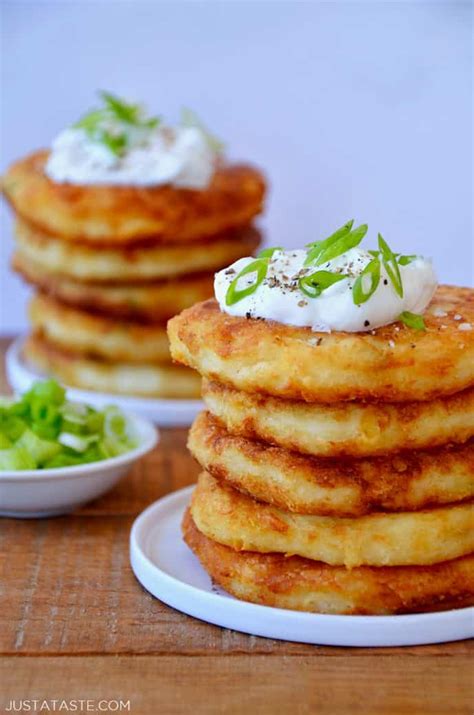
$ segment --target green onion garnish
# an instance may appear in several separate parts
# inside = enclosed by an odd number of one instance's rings
[[[380,233],[379,232],[378,237],[379,250],[381,254],[384,267],[393,285],[396,292],[400,298],[403,298],[403,286],[399,266],[396,257]]]
[[[230,284],[226,294],[226,305],[232,305],[255,292],[267,275],[269,262],[276,251],[283,250],[281,247],[272,247],[261,250],[257,255],[256,260],[251,263],[239,272]],[[256,272],[256,281],[244,289],[237,289],[237,285],[242,276]]]
[[[322,270],[309,275],[307,275],[299,279],[298,284],[299,289],[307,296],[311,298],[319,297],[323,291],[332,285],[350,276],[343,274],[337,274]]]
[[[338,232],[321,243],[317,248],[310,252],[311,258],[311,263],[317,266],[325,263],[336,258],[359,245],[363,239],[368,229],[368,225],[362,225],[351,231],[352,222],[346,225],[346,230],[338,235]],[[344,227],[339,230],[343,231]]]
[[[273,247],[271,248],[267,248],[262,250],[257,254],[257,258],[266,258],[270,259],[272,258],[274,253],[279,250],[281,251],[285,250],[281,247]]]
[[[398,321],[402,322],[406,326],[413,329],[417,330],[422,331],[426,330],[426,326],[422,315],[416,314],[409,311],[403,311],[398,317]]]
[[[354,222],[354,218],[343,225],[343,226],[338,229],[332,234],[324,240],[319,240],[306,244],[306,247],[317,247],[326,242],[331,242],[336,240],[350,231]]]
[[[262,258],[258,258],[243,268],[230,284],[226,294],[226,305],[228,306],[232,305],[246,297],[254,293],[266,277],[268,269],[268,259]],[[243,289],[238,289],[237,287],[238,283],[242,277],[251,273],[256,273],[256,280],[250,285]]]
[[[374,258],[365,268],[354,283],[352,292],[354,304],[359,305],[366,302],[373,294],[379,286],[381,266],[379,258]],[[367,292],[365,289],[365,282],[370,282]]]
[[[397,260],[399,265],[405,266],[409,264],[419,257],[415,254],[409,255],[404,255],[396,254],[397,256]]]
[[[158,117],[144,118],[140,105],[128,103],[122,99],[105,91],[101,91],[100,96],[103,101],[104,105],[101,109],[96,109],[89,112],[72,126],[83,129],[87,134],[91,141],[103,145],[108,148],[111,153],[118,157],[123,155],[130,142],[130,131],[139,130],[146,132],[156,127],[160,121]]]
[[[306,245],[310,250],[306,259],[304,265],[310,265],[316,263],[317,260],[322,252],[328,247],[349,233],[355,220],[352,219],[337,230],[327,238],[323,240],[319,240]]]
[[[136,446],[136,440],[124,415],[115,407],[108,407],[99,411],[87,405],[68,401],[64,389],[53,380],[35,383],[32,388],[16,401],[0,401],[0,472],[6,470],[43,469],[77,465],[101,460],[124,453]]]

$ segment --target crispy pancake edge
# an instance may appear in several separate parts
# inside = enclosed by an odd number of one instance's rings
[[[34,331],[48,342],[59,349],[79,355],[86,358],[107,360],[112,362],[151,363],[167,363],[171,361],[165,325],[157,323],[143,323],[135,321],[126,321],[72,307],[41,293],[36,293],[30,301],[28,308],[29,319]]]
[[[54,183],[45,175],[44,168],[49,152],[40,150],[10,165],[2,181],[3,192],[17,214],[22,218],[47,233],[71,240],[98,244],[111,242],[125,244],[148,239],[181,242],[200,240],[236,226],[243,226],[262,211],[266,187],[264,177],[258,169],[246,164],[223,165],[217,168],[209,186],[203,190],[180,189],[168,185],[151,187],[78,185]]]
[[[414,512],[378,513],[355,518],[342,518],[289,513],[265,503],[259,502],[220,482],[204,471],[199,477],[191,502],[191,513],[196,526],[205,536],[239,551],[276,552],[288,555],[296,555],[334,565],[342,565],[351,568],[363,565],[379,566],[428,565],[464,556],[474,551],[474,502]]]
[[[357,400],[394,402],[429,400],[474,386],[474,289],[440,286],[425,315],[426,332],[413,330],[397,322],[368,333],[315,333],[309,328],[300,328],[271,321],[234,317],[222,312],[214,299],[193,306],[171,320],[168,329],[173,359],[194,368],[209,379],[225,383],[241,390],[308,402],[335,402]],[[470,324],[471,330],[460,330],[459,325]],[[437,315],[443,309],[447,316]]]
[[[224,424],[230,433],[270,443],[293,451],[324,457],[346,456],[351,457],[381,456],[409,450],[434,448],[452,443],[463,443],[474,436],[474,388],[446,397],[427,402],[397,403],[349,402],[330,405],[292,401],[234,390],[219,383],[203,380],[202,395],[208,410]]]
[[[85,310],[91,310],[121,319],[134,319],[162,323],[186,307],[213,293],[213,274],[200,274],[187,277],[184,281],[178,277],[173,280],[138,284],[106,285],[87,283],[80,283],[67,278],[45,272],[41,267],[28,261],[18,250],[12,257],[12,268],[28,283],[35,286],[45,293],[63,302]]]
[[[221,423],[209,413],[203,412],[195,419],[188,436],[188,448],[204,470],[250,496],[285,510],[297,513],[336,516],[360,516],[377,511],[410,511],[445,504],[455,503],[474,498],[474,439],[460,448],[451,446],[424,452],[412,451],[397,456],[366,459],[317,458],[293,452],[261,442],[230,434]]]
[[[32,335],[24,342],[23,353],[26,360],[45,373],[53,375],[66,385],[94,391],[143,397],[194,399],[199,398],[200,386],[200,377],[188,369],[167,364],[142,364],[114,363],[82,358],[69,352],[59,350],[39,336]]]
[[[109,284],[144,282],[182,277],[185,281],[189,275],[217,270],[243,256],[252,254],[260,244],[261,234],[259,230],[251,226],[230,230],[210,240],[185,244],[153,244],[150,239],[144,246],[101,246],[99,251],[95,245],[67,241],[47,235],[20,219],[15,225],[15,238],[18,249],[26,259],[48,273],[66,277],[76,281]]]
[[[294,556],[286,557],[279,554],[260,554],[252,552],[239,552],[209,539],[199,531],[187,509],[182,526],[184,540],[214,581],[237,598],[263,605],[294,610],[353,615],[377,615],[437,611],[474,605],[474,555],[426,567],[356,568],[350,571],[342,567],[335,567]]]

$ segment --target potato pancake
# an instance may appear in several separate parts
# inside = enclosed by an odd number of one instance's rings
[[[170,363],[169,348],[165,325],[157,323],[143,323],[120,320],[74,308],[51,298],[38,292],[29,303],[29,318],[35,332],[55,347],[83,357],[106,360],[111,362],[150,363]]]
[[[271,321],[230,316],[220,310],[216,301],[212,300],[193,306],[171,321],[168,328],[173,359],[194,368],[207,378],[228,384],[240,390],[311,402],[337,402],[349,400],[367,400],[390,402],[429,400],[474,386],[474,289],[440,286],[425,315],[426,331],[418,331],[396,322],[368,333],[315,333],[309,328],[300,328]]]
[[[304,455],[231,434],[209,413],[203,412],[196,419],[188,436],[188,448],[203,468],[213,476],[257,499],[291,512],[335,516],[360,516],[375,511],[410,511],[443,504],[455,503],[474,498],[474,439],[462,446],[441,448],[436,450],[407,452],[400,456],[356,460],[319,458]]]
[[[362,566],[351,570],[295,556],[286,557],[281,554],[263,554],[247,551],[237,551],[209,539],[198,530],[188,509],[183,521],[183,538],[196,555],[213,580],[229,593],[242,600],[273,607],[320,613],[356,615],[381,615],[444,610],[474,605],[474,554],[429,566],[369,567]]]
[[[172,278],[178,276],[214,271],[233,262],[242,256],[251,255],[259,245],[261,238],[259,231],[252,227],[248,227],[230,230],[210,241],[188,244],[154,244],[149,242],[144,246],[101,246],[99,251],[95,246],[82,243],[75,243],[47,235],[21,220],[16,223],[15,231],[17,244],[20,252],[29,262],[40,267],[44,271],[82,282],[109,283],[119,282],[128,283]]]
[[[203,380],[203,398],[210,412],[222,422],[230,433],[270,443],[292,451],[326,457],[347,456],[354,457],[377,456],[408,450],[428,449],[452,443],[463,443],[474,436],[474,388],[446,397],[427,402],[400,403],[394,404],[353,402],[330,405],[292,401],[234,390],[219,383]]]
[[[148,187],[59,184],[50,180],[43,171],[50,152],[42,149],[11,165],[2,181],[3,192],[18,216],[36,226],[45,233],[68,240],[86,242],[96,245],[105,243],[126,244],[145,240],[169,242],[197,241],[235,227],[248,224],[254,216],[262,212],[265,189],[265,181],[260,171],[248,165],[223,165],[218,167],[208,188],[201,190],[182,189],[169,185]]]
[[[135,319],[161,323],[190,305],[212,294],[213,286],[213,274],[201,274],[190,276],[185,278],[147,283],[115,285],[105,285],[79,282],[47,272],[17,251],[12,258],[12,267],[29,283],[37,287],[46,294],[50,295],[65,303],[81,308],[103,313],[123,319]]]
[[[23,351],[26,360],[42,371],[55,377],[66,385],[88,390],[110,393],[155,398],[176,398],[191,399],[200,397],[200,378],[196,373],[185,368],[166,364],[152,364],[114,363],[84,358],[73,353],[59,350],[40,337],[32,334],[25,342]]]
[[[251,498],[217,480],[204,471],[199,477],[191,502],[191,515],[198,529],[207,537],[239,551],[274,552],[299,556],[334,565],[342,565],[348,568],[364,565],[377,566],[428,565],[464,556],[474,551],[474,502],[414,512],[377,513],[355,518],[342,518],[291,513]]]

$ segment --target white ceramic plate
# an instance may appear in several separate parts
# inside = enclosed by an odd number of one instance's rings
[[[189,501],[193,486],[164,497],[147,508],[135,521],[130,535],[130,555],[132,568],[137,578],[149,592],[167,604],[187,614],[216,625],[255,635],[277,639],[323,645],[368,647],[417,645],[466,639],[474,636],[474,607],[436,613],[390,616],[342,616],[315,614],[272,608],[237,600],[213,584],[195,556],[182,540],[180,526],[184,511]]]
[[[117,457],[87,464],[53,469],[9,471],[0,471],[0,516],[19,518],[42,518],[68,513],[80,506],[102,495],[112,488],[130,469],[135,462],[155,447],[158,440],[158,432],[150,422],[131,414],[125,413],[138,442],[138,447]]]
[[[95,407],[101,408],[109,404],[115,404],[125,411],[134,412],[162,427],[172,427],[189,426],[197,415],[203,408],[203,403],[199,400],[160,399],[142,398],[82,390],[66,385],[70,399],[87,403]],[[28,390],[37,379],[44,379],[45,375],[30,366],[22,357],[22,347],[24,338],[19,337],[9,348],[6,355],[6,371],[9,384],[15,393],[22,393]]]

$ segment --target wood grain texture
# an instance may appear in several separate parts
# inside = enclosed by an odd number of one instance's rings
[[[266,713],[370,715],[423,715],[427,713],[468,715],[472,713],[472,689],[461,674],[468,664],[463,657],[434,661],[428,669],[423,658],[412,660],[407,673],[407,659],[401,655],[383,659],[373,655],[352,659],[350,655],[340,654],[331,659],[288,656],[239,655],[231,657],[214,656],[187,658],[136,656],[132,657],[42,658],[27,662],[22,658],[6,658],[0,667],[0,678],[5,685],[5,700],[33,698],[130,700],[130,712],[136,715],[143,713],[173,715],[193,713],[207,715],[242,713]],[[137,685],[132,693],[128,685],[133,682]]]
[[[0,708],[6,708],[10,698],[130,698],[132,713],[224,713],[257,712],[401,714],[406,713],[471,713],[474,700],[472,659],[474,644],[466,642],[399,649],[351,649],[310,646],[249,636],[200,622],[171,609],[150,596],[133,577],[128,561],[128,537],[133,518],[151,502],[194,481],[199,470],[186,450],[186,430],[163,430],[160,444],[112,492],[68,517],[43,520],[0,520]],[[6,391],[4,376],[0,371],[1,391]]]

